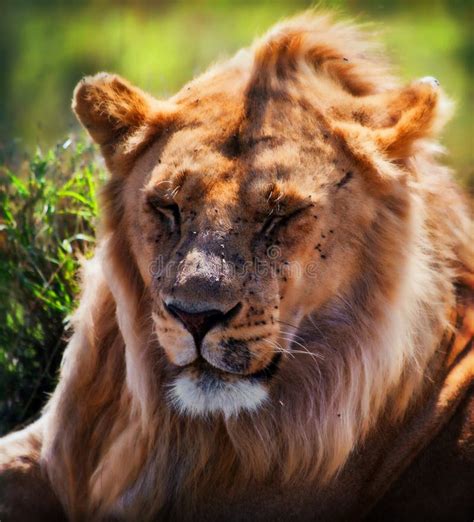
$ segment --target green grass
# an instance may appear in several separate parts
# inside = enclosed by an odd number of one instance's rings
[[[69,139],[64,143],[44,152],[38,150],[29,161],[17,162],[16,168],[0,166],[0,299],[0,432],[4,432],[18,423],[24,422],[34,415],[45,401],[47,392],[52,390],[66,338],[65,329],[78,289],[78,271],[80,258],[88,255],[94,242],[97,213],[97,186],[105,172],[97,162],[94,149],[81,140]]]

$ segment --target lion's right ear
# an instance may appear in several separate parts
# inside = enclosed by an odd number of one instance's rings
[[[116,170],[119,166],[123,169],[125,160],[133,157],[151,138],[169,125],[174,115],[173,107],[165,102],[159,102],[117,75],[101,73],[94,76],[83,78],[75,88],[72,106],[73,110],[94,141],[101,146],[101,150],[108,165],[111,170]]]

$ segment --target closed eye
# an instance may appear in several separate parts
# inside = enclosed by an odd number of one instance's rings
[[[278,214],[273,214],[268,216],[261,230],[261,234],[267,235],[284,226],[289,222],[301,214],[310,207],[310,205],[297,209],[289,213],[284,215]]]
[[[345,174],[336,184],[336,186],[338,189],[349,183],[353,176],[353,172],[349,171],[345,173]]]
[[[149,207],[160,217],[166,219],[171,225],[172,229],[179,229],[181,221],[180,212],[179,206],[175,203],[165,202],[159,198],[149,198],[147,202]]]

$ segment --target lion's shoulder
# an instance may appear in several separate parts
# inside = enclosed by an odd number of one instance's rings
[[[40,466],[41,439],[40,426],[36,423],[21,431],[11,434],[0,441],[0,520],[4,522],[13,521],[17,522],[37,520],[47,520],[53,522],[62,522],[67,520],[63,510]]]
[[[420,453],[379,502],[368,517],[369,521],[383,520],[387,521],[404,520],[448,520],[453,521],[470,520],[474,511],[474,500],[471,487],[474,483],[474,383],[471,378],[471,384],[464,398],[449,421],[428,446]]]

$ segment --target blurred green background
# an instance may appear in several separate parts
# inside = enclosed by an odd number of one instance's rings
[[[280,19],[312,6],[311,2],[299,0],[232,1],[228,0],[148,1],[89,0],[85,1],[3,0],[0,5],[0,400],[0,434],[35,415],[54,385],[61,353],[65,343],[64,327],[73,308],[77,284],[78,257],[89,255],[93,245],[97,211],[95,193],[105,174],[96,153],[84,139],[70,111],[72,89],[82,76],[104,70],[121,74],[134,83],[158,96],[166,97],[217,59],[230,55]],[[446,161],[454,167],[462,184],[472,191],[474,186],[473,151],[474,47],[472,35],[473,2],[469,0],[434,1],[340,0],[319,3],[324,8],[336,8],[342,15],[373,23],[401,77],[407,81],[427,75],[435,76],[457,103],[456,115],[445,131],[443,141],[449,151]]]

